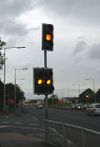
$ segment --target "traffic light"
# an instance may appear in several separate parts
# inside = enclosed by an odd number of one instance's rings
[[[53,73],[51,68],[35,68],[33,69],[34,81],[34,93],[39,95],[42,94],[50,94],[54,91],[53,82]]]
[[[54,35],[53,37],[53,31],[54,29],[52,24],[42,24],[42,50],[54,51],[53,50],[53,39]]]

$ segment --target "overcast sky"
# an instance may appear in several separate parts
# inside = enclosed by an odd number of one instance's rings
[[[59,93],[59,95],[68,96],[68,95],[73,96],[78,94],[78,88],[80,84],[80,91],[81,91],[90,87],[92,89],[94,88],[93,79],[95,83],[95,89],[97,90],[100,86],[100,34],[100,1],[98,0],[50,0],[0,0],[0,36],[2,40],[7,42],[6,47],[24,46],[27,48],[18,50],[19,49],[12,49],[6,50],[7,64],[7,77],[6,82],[14,82],[14,76],[15,68],[19,69],[27,66],[28,70],[26,71],[17,71],[17,82],[25,92],[27,96],[28,93],[28,98],[32,98],[36,96],[32,96],[33,88],[33,81],[32,83],[33,76],[32,67],[44,67],[44,62],[43,52],[41,49],[41,41],[42,23],[50,23],[54,25],[54,52],[48,52],[48,66],[53,68],[54,75],[54,79],[55,93]],[[0,71],[0,76],[3,81],[3,71]],[[18,78],[25,78],[23,82]],[[86,78],[91,79],[87,81]]]

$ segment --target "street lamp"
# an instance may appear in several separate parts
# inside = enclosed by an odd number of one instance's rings
[[[78,92],[80,96],[80,84],[71,84],[73,85],[77,85],[78,87]]]
[[[93,83],[93,90],[95,94],[95,83],[94,79],[90,79],[86,78],[85,80],[91,80]],[[96,101],[96,96],[95,98],[95,103]]]
[[[15,92],[14,93],[15,97],[14,95],[15,103],[15,111],[16,109],[16,74],[17,70],[27,70],[29,68],[24,68],[16,69],[15,67]],[[22,78],[22,80],[23,80],[23,79]]]
[[[5,47],[4,50],[4,111],[6,111],[6,49],[10,49],[17,48],[17,49],[26,48],[24,47]]]
[[[89,78],[85,79],[86,80],[91,80],[93,83],[93,89],[95,93],[95,84],[94,79],[87,79]]]

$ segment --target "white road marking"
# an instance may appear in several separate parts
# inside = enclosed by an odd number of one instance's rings
[[[35,117],[31,117],[35,120],[37,120],[39,119]]]
[[[30,123],[29,125],[33,126],[37,125],[41,125],[39,124]]]
[[[25,123],[16,122],[13,124],[20,124],[18,125],[23,124]]]
[[[0,128],[8,127],[10,126],[0,126]]]
[[[3,122],[1,123],[9,124],[9,122]]]

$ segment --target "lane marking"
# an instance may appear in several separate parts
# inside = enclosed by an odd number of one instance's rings
[[[40,120],[37,118],[32,116],[33,119],[36,120]]]
[[[17,125],[23,124],[25,123],[15,122],[12,124],[19,124]]]
[[[29,125],[33,126],[37,125],[41,125],[39,124],[30,123]]]
[[[9,125],[3,125],[5,126],[0,126],[0,128],[8,128],[6,127],[10,128],[8,127],[12,128],[23,129],[27,129],[36,130],[43,131],[45,130],[41,128],[37,128],[27,127],[21,127]]]
[[[1,123],[9,124],[11,122],[3,122]]]

